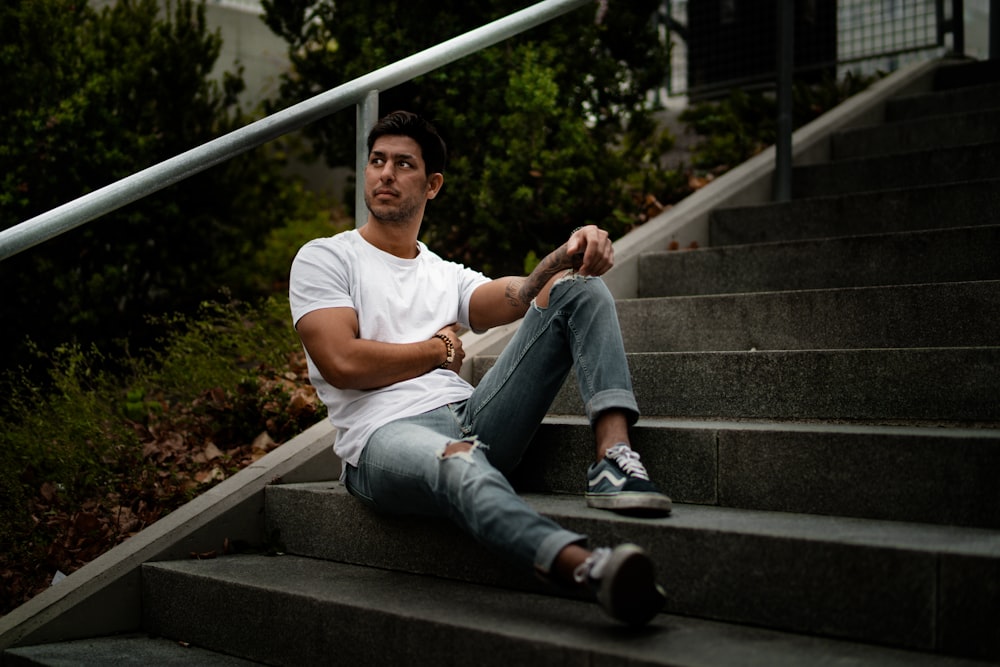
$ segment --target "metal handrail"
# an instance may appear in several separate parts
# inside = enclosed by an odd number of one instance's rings
[[[543,1],[367,74],[152,166],[0,232],[0,261],[84,224],[288,133],[292,132],[351,105],[358,106],[358,140],[361,147],[377,114],[377,92],[396,86],[519,34],[589,3],[594,0],[543,0]],[[366,157],[362,154],[358,157],[362,168]]]

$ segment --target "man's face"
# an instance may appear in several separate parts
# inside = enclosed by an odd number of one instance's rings
[[[405,223],[421,219],[426,201],[435,197],[440,187],[442,178],[440,174],[426,175],[420,145],[410,137],[389,135],[378,138],[373,145],[365,171],[365,203],[374,218],[380,222]]]

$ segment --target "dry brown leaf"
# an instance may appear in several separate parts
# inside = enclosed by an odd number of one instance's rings
[[[262,431],[254,440],[252,444],[252,450],[257,451],[269,452],[277,446],[276,444],[267,431]]]
[[[45,501],[52,502],[57,493],[57,487],[53,483],[46,481],[41,486],[39,492]]]
[[[314,394],[312,394],[304,388],[297,388],[292,394],[289,401],[289,408],[295,416],[304,410],[313,407],[313,398]]]
[[[210,470],[197,472],[194,477],[199,484],[203,484],[214,481],[220,481],[225,479],[225,473],[220,467],[216,466]]]
[[[76,534],[90,532],[96,530],[99,526],[99,519],[95,514],[88,512],[78,512],[73,519],[73,528]]]
[[[111,509],[111,514],[114,518],[117,524],[118,532],[123,533],[130,533],[135,531],[141,526],[141,522],[136,514],[129,507],[119,506]]]
[[[203,450],[203,455],[206,461],[210,461],[222,457],[223,453],[213,442],[209,441],[205,446]]]

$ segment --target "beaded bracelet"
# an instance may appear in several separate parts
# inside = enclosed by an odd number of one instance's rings
[[[439,368],[446,368],[454,361],[455,355],[455,349],[454,345],[448,336],[438,333],[433,336],[440,339],[445,343],[447,351],[446,361],[439,365]]]

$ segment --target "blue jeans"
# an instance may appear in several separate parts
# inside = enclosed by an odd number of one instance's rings
[[[515,468],[571,369],[575,366],[580,394],[592,425],[600,413],[612,408],[624,411],[632,424],[638,415],[613,298],[600,278],[574,276],[558,280],[552,287],[547,308],[532,304],[514,337],[467,401],[446,405],[415,417],[397,420],[376,430],[367,442],[357,466],[346,469],[346,483],[350,492],[377,510],[390,513],[448,517],[489,548],[523,565],[533,565],[541,574],[548,574],[557,554],[566,546],[585,542],[586,536],[566,530],[537,512],[518,496],[504,475]],[[457,440],[473,443],[470,451],[444,456],[446,447]]]

